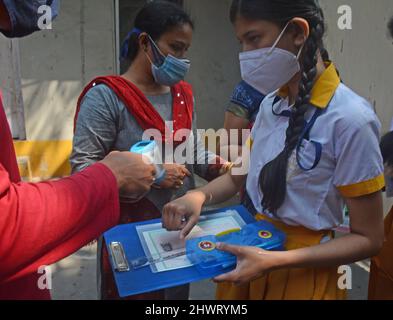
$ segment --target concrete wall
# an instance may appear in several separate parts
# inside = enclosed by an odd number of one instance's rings
[[[115,57],[115,17],[113,0],[68,0],[61,2],[61,9],[60,14],[53,24],[53,30],[48,30],[37,33],[20,41],[21,64],[27,135],[27,140],[72,140],[72,120],[74,115],[77,99],[84,85],[96,76],[116,72]]]
[[[387,131],[390,126],[390,122],[393,116],[393,85],[392,81],[393,71],[393,40],[388,36],[387,25],[389,18],[393,16],[393,2],[389,0],[372,1],[368,0],[319,0],[325,11],[328,27],[326,43],[332,59],[336,64],[345,83],[371,102],[383,124],[383,130]],[[340,30],[337,23],[339,16],[338,12],[339,5],[348,5],[352,8],[353,20],[353,30]]]
[[[229,10],[232,0],[216,0],[212,1],[208,0],[185,0],[184,3],[186,9],[191,15],[195,23],[195,31],[193,43],[189,54],[192,64],[189,78],[188,79],[193,85],[196,97],[196,107],[198,111],[198,124],[200,128],[208,129],[211,128],[217,129],[222,128],[224,119],[224,113],[235,85],[240,81],[240,72],[238,56],[240,47],[233,31],[233,28],[229,20]]]
[[[70,168],[68,161],[71,150],[71,142],[73,134],[73,121],[77,100],[85,84],[96,76],[116,73],[117,67],[116,54],[115,1],[111,0],[70,0],[61,2],[60,14],[53,24],[53,29],[42,31],[31,36],[20,40],[20,53],[22,86],[26,124],[27,141],[19,141],[15,143],[18,156],[24,158],[21,170],[24,177],[37,177],[45,179],[69,174]],[[28,165],[26,165],[26,156],[28,160]]]
[[[7,118],[9,122],[10,128],[14,139],[25,139],[26,135],[24,119],[24,113],[23,98],[21,86],[20,71],[19,39],[8,39],[4,36],[0,36],[0,64],[1,68],[0,77],[0,93]]]

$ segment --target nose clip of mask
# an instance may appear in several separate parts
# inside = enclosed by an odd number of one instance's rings
[[[131,148],[130,152],[142,155],[149,159],[149,160],[155,167],[156,171],[155,180],[155,184],[158,185],[165,180],[166,175],[166,171],[161,163],[161,156],[160,151],[155,141],[140,141]]]

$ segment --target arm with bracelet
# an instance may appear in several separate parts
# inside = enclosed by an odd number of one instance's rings
[[[249,159],[249,153],[244,153],[243,157],[236,162],[236,164],[231,164],[228,168],[229,171],[205,186],[189,192],[184,196],[166,205],[163,210],[163,224],[166,229],[170,231],[181,230],[180,237],[183,239],[190,233],[194,226],[198,223],[201,212],[204,205],[211,205],[221,203],[235,196],[240,189],[245,184],[247,175]]]

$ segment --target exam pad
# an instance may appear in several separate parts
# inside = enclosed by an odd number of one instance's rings
[[[108,250],[115,279],[120,297],[124,297],[164,289],[211,278],[233,269],[234,263],[228,267],[205,269],[188,260],[186,252],[186,243],[179,240],[179,232],[168,232],[162,228],[161,219],[118,226],[105,233],[104,237]],[[254,217],[242,206],[237,206],[203,213],[198,224],[187,238],[187,244],[203,238],[241,229],[256,222]],[[120,270],[113,253],[117,255],[113,250],[114,244],[121,247],[121,255],[126,261],[126,265]],[[283,245],[283,239],[280,234],[275,244],[266,249],[281,250]],[[149,263],[144,267],[134,269],[132,264],[139,260],[151,261],[155,263]]]

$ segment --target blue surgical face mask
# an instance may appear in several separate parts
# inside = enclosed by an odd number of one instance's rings
[[[169,55],[165,57],[160,50],[154,41],[149,37],[149,39],[152,45],[153,57],[154,55],[153,62],[147,54],[147,56],[150,61],[152,65],[152,73],[156,83],[167,86],[172,86],[183,80],[186,76],[190,68],[190,61],[186,59],[180,59],[173,56],[169,54]]]
[[[11,31],[1,31],[5,36],[10,38],[26,36],[41,29],[39,24],[41,20],[45,20],[45,24],[48,25],[58,14],[59,0],[34,0],[30,1],[12,0],[2,0],[10,18],[11,26]],[[49,18],[48,22],[46,18]]]

